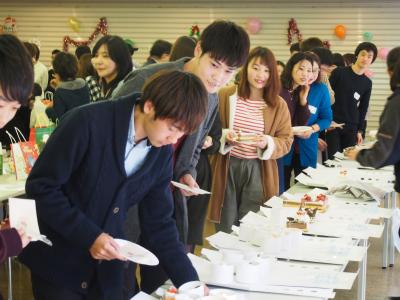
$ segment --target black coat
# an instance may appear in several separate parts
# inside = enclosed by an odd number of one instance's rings
[[[198,278],[178,238],[175,222],[172,218],[173,204],[169,183],[172,177],[172,146],[158,148],[152,147],[142,167],[135,173],[127,178],[124,166],[124,155],[133,106],[139,94],[125,96],[118,100],[90,104],[73,110],[67,114],[53,133],[35,164],[27,181],[26,190],[28,197],[36,200],[37,211],[40,229],[53,243],[52,248],[40,242],[29,243],[20,256],[21,261],[29,267],[33,273],[52,283],[77,292],[86,293],[88,284],[97,276],[98,284],[107,296],[122,288],[123,276],[123,262],[115,260],[98,262],[90,256],[89,249],[99,235],[104,231],[115,238],[124,238],[122,227],[129,207],[139,203],[139,217],[142,230],[142,235],[150,249],[158,256],[160,262],[176,286]]]

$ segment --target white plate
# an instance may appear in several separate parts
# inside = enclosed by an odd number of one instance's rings
[[[203,190],[199,188],[191,188],[188,186],[175,181],[171,181],[172,185],[174,185],[174,186],[184,190],[187,191],[197,194],[211,194],[210,192]]]
[[[126,240],[120,239],[115,239],[115,240],[118,244],[120,247],[120,253],[129,260],[130,260],[139,264],[146,265],[154,266],[159,264],[159,261],[157,257],[151,252],[143,247],[139,245]]]
[[[311,130],[313,129],[309,126],[294,126],[292,127],[293,133],[294,134],[301,134]]]

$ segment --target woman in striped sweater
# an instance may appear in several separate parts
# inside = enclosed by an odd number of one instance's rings
[[[219,105],[221,122],[223,130],[220,150],[215,160],[211,199],[210,220],[216,223],[217,230],[229,232],[232,225],[237,225],[239,219],[250,211],[258,211],[260,206],[271,197],[278,194],[278,173],[275,159],[283,156],[289,151],[293,140],[291,128],[290,113],[284,100],[279,96],[280,86],[275,57],[269,49],[261,47],[257,47],[250,52],[248,59],[242,70],[241,78],[238,86],[232,86],[222,89],[219,94],[220,101]]]

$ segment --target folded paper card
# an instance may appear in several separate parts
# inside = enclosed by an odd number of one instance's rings
[[[15,228],[19,228],[23,225],[27,235],[31,237],[31,241],[41,241],[51,246],[51,241],[47,239],[44,235],[41,235],[39,228],[37,217],[36,209],[35,200],[27,199],[13,198],[9,198],[9,212],[10,226]]]

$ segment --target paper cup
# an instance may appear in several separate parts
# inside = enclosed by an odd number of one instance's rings
[[[256,283],[260,281],[261,271],[261,267],[259,263],[255,262],[246,262],[236,267],[236,273],[235,278],[238,282],[246,284],[252,284]]]
[[[223,262],[226,264],[236,266],[240,264],[244,261],[244,257],[242,253],[240,251],[236,250],[229,250],[223,249],[225,250],[221,250],[223,258]]]
[[[213,283],[221,284],[225,284],[232,283],[234,278],[234,267],[233,265],[221,264],[212,264],[211,266],[210,279]]]

